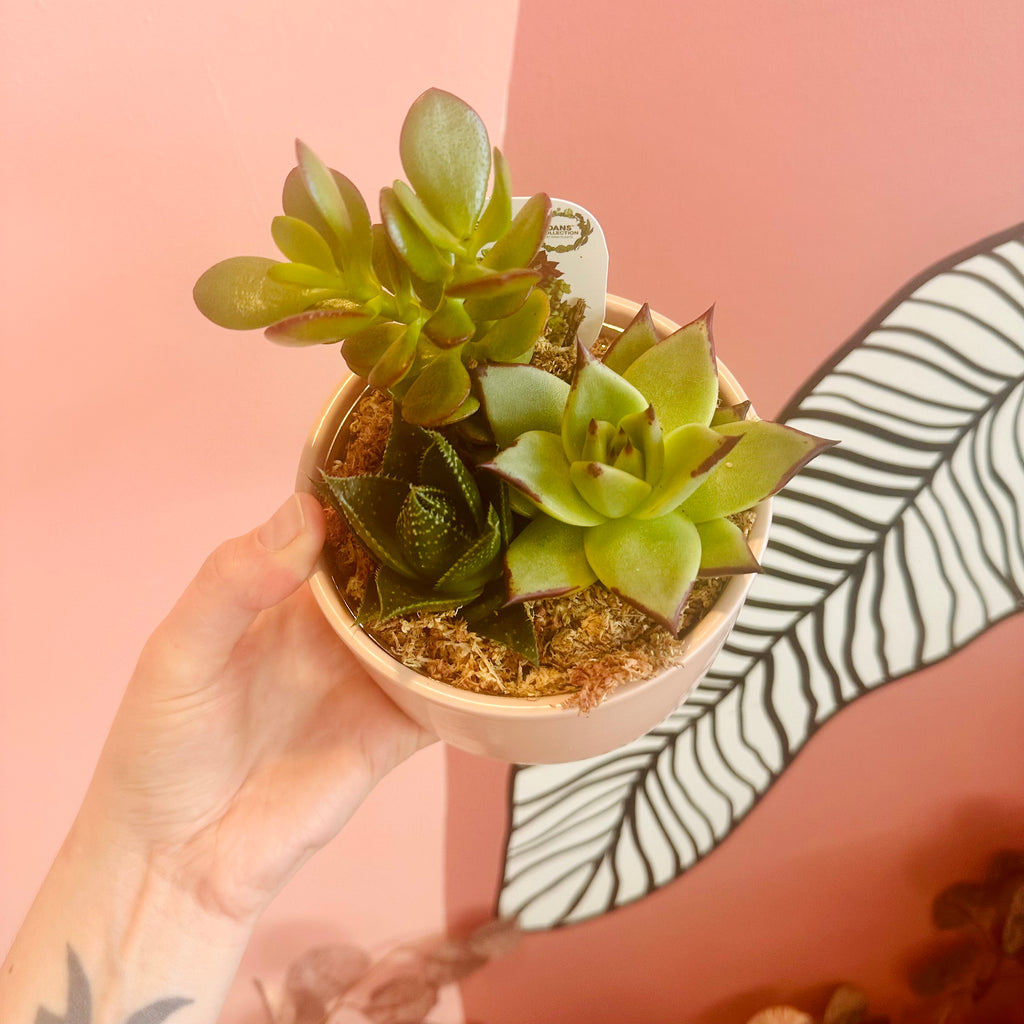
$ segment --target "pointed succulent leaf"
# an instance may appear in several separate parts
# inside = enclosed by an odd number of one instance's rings
[[[696,524],[701,543],[700,576],[711,577],[759,572],[760,566],[750,549],[743,531],[729,519],[719,518]]]
[[[341,351],[346,363],[355,374],[364,377],[368,377],[375,365],[383,356],[391,344],[407,330],[406,325],[393,322],[374,324],[346,337],[343,342]]]
[[[748,400],[736,404],[720,406],[716,410],[709,425],[715,428],[730,423],[740,422],[747,419],[752,403]]]
[[[239,330],[264,328],[278,320],[302,311],[315,302],[315,295],[304,290],[277,283],[268,277],[268,271],[280,263],[263,257],[233,257],[217,263],[200,276],[194,287],[193,298],[198,308],[206,317],[219,326]]]
[[[581,526],[589,526],[603,521],[604,517],[587,504],[573,485],[570,475],[570,465],[557,435],[542,431],[529,431],[521,436],[509,447],[499,452],[485,467],[496,472],[516,488],[546,514],[565,523]]]
[[[619,426],[626,434],[635,448],[641,452],[643,459],[645,480],[653,485],[661,479],[664,462],[664,443],[662,429],[653,407],[649,405],[645,410],[623,417],[619,422]]]
[[[565,408],[561,431],[565,451],[573,461],[580,458],[591,419],[605,420],[617,425],[624,417],[646,410],[649,403],[643,394],[619,375],[596,360],[584,346],[577,342],[577,365]]]
[[[402,164],[410,183],[427,208],[460,239],[468,237],[482,211],[490,173],[491,153],[487,131],[480,118],[468,105],[450,93],[437,89],[429,89],[414,101],[402,127],[399,147]]]
[[[268,339],[278,344],[296,346],[331,343],[343,340],[368,328],[373,324],[374,317],[358,308],[342,309],[325,308],[310,310],[281,320],[266,329],[265,334]]]
[[[660,478],[655,484],[649,498],[633,513],[637,518],[648,519],[664,515],[676,508],[698,489],[723,459],[727,458],[739,439],[734,437],[725,437],[710,428],[688,423],[669,433],[664,440],[664,462]]]
[[[601,357],[602,362],[611,369],[622,375],[636,359],[659,341],[659,336],[651,315],[649,305],[645,303],[627,327],[614,339]]]
[[[414,484],[410,489],[398,516],[396,528],[403,556],[416,573],[431,581],[436,580],[464,551],[469,541],[466,529],[457,521],[446,493],[440,489]]]
[[[438,488],[448,495],[456,516],[467,529],[484,530],[486,521],[484,506],[475,479],[466,464],[459,457],[452,446],[441,434],[431,433],[432,440],[424,452],[419,464],[418,477],[422,484]]]
[[[605,463],[609,461],[609,452],[612,441],[617,435],[618,431],[615,425],[607,421],[591,419],[581,453],[581,460]]]
[[[781,424],[758,420],[724,425],[717,430],[721,435],[743,439],[706,480],[680,507],[695,522],[703,522],[721,516],[728,516],[749,508],[777,491],[812,458],[833,443]]]
[[[513,523],[509,487],[501,478],[494,474],[481,471],[474,476],[482,498],[496,511],[499,526],[502,545],[507,546],[513,534]]]
[[[584,551],[584,528],[563,523],[545,516],[540,516],[533,520],[514,538],[505,554],[506,580],[510,602],[518,602],[573,593],[595,582],[596,576],[589,564]]]
[[[405,182],[396,179],[392,186],[395,197],[412,219],[432,243],[440,249],[455,253],[462,251],[462,242],[444,224],[433,215],[420,198]]]
[[[509,363],[528,359],[535,345],[542,335],[549,316],[550,304],[547,294],[539,289],[534,289],[527,297],[523,305],[514,313],[496,322],[472,347],[473,355],[482,362],[497,363]]]
[[[471,384],[469,374],[457,350],[440,351],[420,372],[401,400],[402,415],[411,422],[423,426],[434,426],[443,423],[464,401],[469,394]]]
[[[442,594],[426,584],[419,583],[381,566],[376,575],[376,585],[378,600],[377,616],[381,621],[417,612],[441,612],[457,608],[474,598],[477,594]]]
[[[401,554],[395,525],[409,490],[407,483],[385,477],[369,476],[337,477],[325,474],[323,480],[327,488],[327,495],[374,558],[379,562],[405,575],[412,575],[411,567]]]
[[[631,514],[651,492],[651,486],[643,480],[622,470],[597,462],[576,461],[570,465],[570,477],[578,492],[591,507],[605,518],[617,518]]]
[[[345,287],[343,279],[336,273],[328,273],[314,266],[298,263],[278,263],[268,269],[268,277],[276,283],[295,286],[306,289],[318,289],[343,294]]]
[[[401,305],[406,304],[411,296],[412,290],[409,269],[398,257],[389,239],[386,228],[383,224],[374,224],[372,230],[372,266],[373,272],[383,287],[396,297]]]
[[[630,518],[611,520],[585,531],[584,548],[590,566],[604,585],[675,634],[678,630],[682,612],[700,564],[700,541],[696,526],[682,515],[672,513],[655,519],[641,521]]]
[[[446,279],[451,273],[450,264],[433,244],[398,201],[391,188],[383,188],[380,194],[380,212],[389,240],[397,253],[415,275],[424,282],[435,283]]]
[[[527,266],[533,258],[544,239],[550,217],[551,202],[547,194],[539,193],[530,198],[514,217],[507,232],[498,239],[482,260],[483,266],[497,270],[505,270]]]
[[[419,334],[419,324],[410,324],[402,333],[397,335],[374,366],[368,377],[369,383],[375,387],[385,390],[391,387],[404,377],[411,366],[416,353]]]
[[[511,179],[507,161],[496,146],[493,150],[493,185],[491,195],[472,235],[471,248],[477,252],[484,246],[494,241],[507,231],[511,222]]]
[[[288,260],[313,266],[328,274],[337,275],[337,268],[329,245],[317,231],[303,220],[285,215],[276,217],[272,220],[271,229],[273,240],[282,253]]]
[[[627,436],[625,443],[621,445],[611,464],[615,468],[623,471],[641,479],[645,479],[645,467],[643,453],[631,443]]]
[[[438,309],[424,324],[423,333],[440,348],[451,348],[462,344],[470,339],[476,331],[476,325],[466,312],[463,303],[457,299],[446,297]]]
[[[518,436],[532,430],[541,430],[558,436],[569,391],[569,384],[552,374],[537,367],[528,365],[492,365],[478,366],[475,373],[482,399],[483,408],[498,447],[505,448],[512,444]]]
[[[707,426],[716,408],[718,396],[717,368],[710,328],[710,312],[658,343],[635,359],[623,373],[624,378],[642,392],[657,411],[663,430],[667,433],[684,424],[695,423]]]
[[[471,619],[467,609],[463,613],[474,632],[479,635],[508,647],[527,661],[535,666],[539,665],[540,660],[535,629],[529,614],[521,603],[506,607],[502,607]]]
[[[447,569],[437,580],[437,589],[444,592],[465,591],[481,587],[488,581],[500,574],[501,533],[496,512],[490,508],[485,527],[471,544]]]

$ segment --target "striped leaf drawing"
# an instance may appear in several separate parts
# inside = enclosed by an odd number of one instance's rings
[[[1024,609],[1024,235],[1023,224],[931,268],[902,291],[847,344],[779,417],[798,428],[843,442],[822,455],[778,496],[764,574],[758,577],[727,646],[692,696],[659,727],[618,752],[575,764],[515,769],[499,913],[535,930],[578,922],[645,897],[710,853],[766,793],[814,732],[861,694],[946,658],[999,621]]]

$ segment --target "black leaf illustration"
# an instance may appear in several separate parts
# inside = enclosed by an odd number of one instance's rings
[[[772,535],[761,575],[722,654],[692,696],[658,728],[621,750],[576,765],[518,767],[513,778],[512,806],[499,913],[532,930],[588,919],[641,898],[672,880],[714,849],[765,794],[814,732],[861,694],[946,658],[1024,604],[1024,224],[931,268],[895,297],[806,387],[779,418],[799,428],[843,442],[821,456],[777,497]]]

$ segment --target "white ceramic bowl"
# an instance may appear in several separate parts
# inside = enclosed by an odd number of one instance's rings
[[[322,559],[311,581],[315,597],[328,620],[380,686],[408,715],[448,743],[474,754],[513,763],[562,763],[598,756],[632,741],[662,722],[686,697],[708,669],[731,631],[754,577],[750,574],[730,578],[715,605],[685,637],[684,663],[648,679],[627,683],[614,690],[597,708],[585,714],[563,706],[564,697],[520,698],[485,695],[459,689],[422,675],[398,662],[357,625],[338,593],[326,560]],[[299,490],[313,491],[321,469],[329,465],[344,437],[344,419],[365,385],[362,379],[352,376],[345,378],[317,421],[304,448],[296,482]],[[771,518],[771,499],[760,503],[748,543],[759,561],[765,547]],[[638,304],[609,295],[605,321],[614,328],[626,327],[639,308]],[[741,402],[747,397],[727,369],[719,363],[720,390],[727,403]],[[663,337],[678,329],[678,325],[658,314],[652,316]]]

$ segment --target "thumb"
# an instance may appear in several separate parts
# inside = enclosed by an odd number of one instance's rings
[[[210,555],[160,628],[162,638],[187,655],[203,659],[226,658],[261,611],[273,607],[295,592],[311,573],[324,543],[325,529],[323,512],[317,500],[310,494],[293,494],[264,524],[247,534],[224,543]]]

